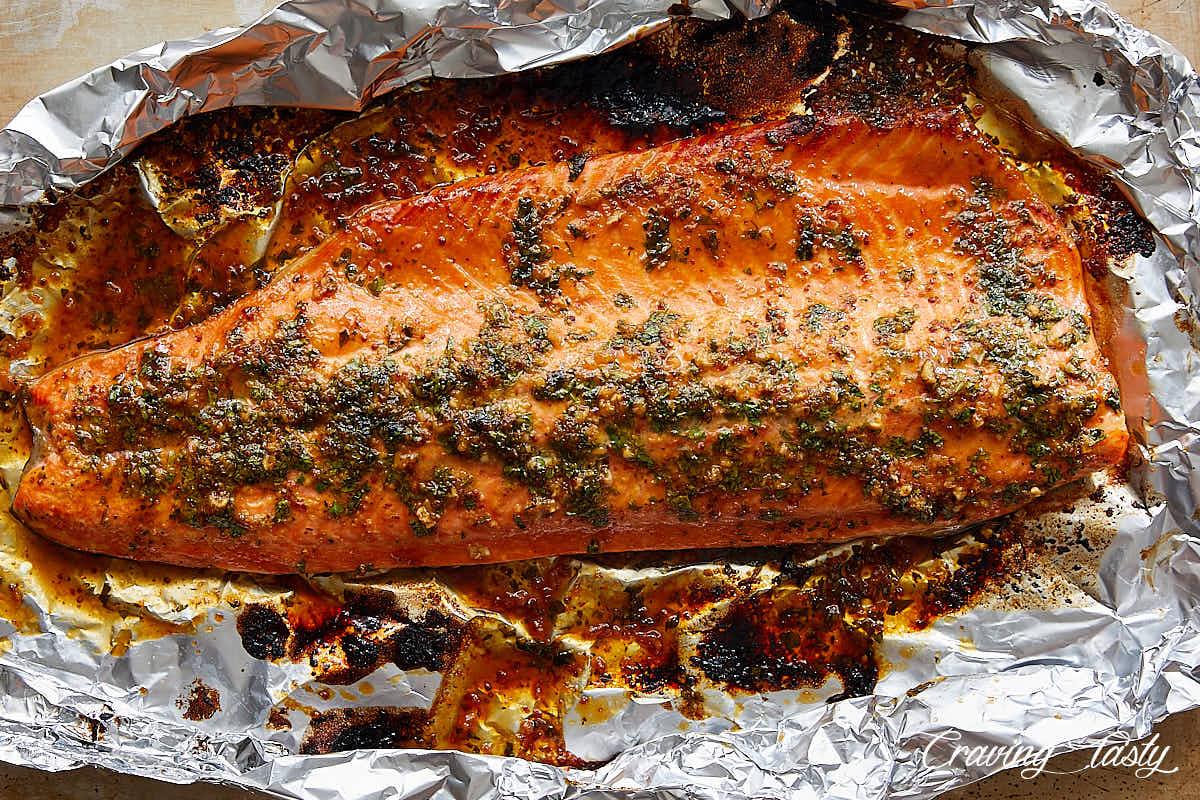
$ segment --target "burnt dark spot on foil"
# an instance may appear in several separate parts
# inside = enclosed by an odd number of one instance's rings
[[[737,120],[757,119],[795,106],[810,83],[828,70],[838,57],[838,43],[847,23],[842,17],[796,4],[796,8],[755,21],[735,20],[715,23],[683,18],[659,33],[614,53],[562,66],[546,74],[553,79],[547,86],[549,96],[560,103],[584,103],[602,113],[609,125],[638,134],[661,131],[691,134]]]
[[[275,660],[283,658],[287,651],[290,631],[287,621],[277,610],[264,605],[254,604],[246,607],[237,619],[237,626],[244,648],[251,657],[260,660]]]
[[[236,108],[221,111],[216,119],[205,114],[189,117],[172,127],[170,136],[151,138],[139,149],[138,155],[164,169],[169,178],[168,192],[190,191],[195,193],[195,219],[202,227],[216,223],[223,211],[237,211],[272,203],[278,194],[282,179],[297,152],[316,134],[347,118],[345,113],[308,109],[273,108],[267,109]]]
[[[589,100],[590,105],[605,114],[609,122],[618,128],[635,131],[647,131],[660,126],[685,131],[699,130],[724,121],[727,116],[725,111],[715,108],[702,100],[698,89],[658,77],[629,76],[617,76],[595,88]]]
[[[960,557],[953,572],[944,580],[931,583],[918,607],[914,622],[917,627],[925,627],[939,617],[961,610],[971,601],[988,582],[1007,573],[1005,558],[1016,543],[1004,537],[1006,532],[1002,531],[992,537],[988,546],[975,553],[966,554]]]
[[[831,673],[842,679],[847,691],[870,692],[879,668],[872,665],[873,649],[878,633],[869,620],[863,620],[861,625],[847,624],[843,619],[846,610],[841,603],[826,603],[816,596],[799,598],[775,591],[738,603],[705,637],[692,661],[709,679],[733,688],[756,692],[820,686]]]
[[[81,714],[77,716],[80,723],[87,728],[90,741],[94,744],[102,740],[107,732],[107,727],[104,722],[98,719]]]
[[[935,619],[963,608],[993,579],[1005,574],[1005,557],[1016,542],[1005,528],[996,533],[979,533],[987,545],[977,551],[957,555],[948,574],[935,578],[919,578],[915,594],[903,586],[916,566],[938,556],[953,539],[925,540],[908,537],[856,545],[850,555],[813,568],[796,559],[783,560],[780,580],[770,590],[734,601],[721,618],[704,634],[691,661],[710,680],[733,690],[760,692],[820,687],[831,675],[841,681],[843,689],[828,702],[871,693],[881,673],[877,650],[888,617],[903,613],[914,628],[923,628]]]
[[[1111,255],[1116,259],[1122,259],[1136,253],[1144,257],[1150,257],[1156,248],[1151,227],[1144,219],[1125,203],[1118,204],[1114,203],[1113,213],[1109,217],[1109,246]]]
[[[1157,247],[1153,228],[1143,219],[1113,180],[1070,161],[1057,165],[1068,183],[1086,199],[1085,204],[1090,214],[1087,220],[1075,223],[1082,226],[1083,244],[1081,250],[1087,270],[1097,278],[1105,277],[1111,265],[1122,262],[1135,254],[1150,258]]]
[[[835,664],[833,670],[843,683],[843,691],[830,697],[827,702],[833,703],[850,698],[864,696],[871,693],[874,689],[879,677],[880,671],[879,665],[874,658],[864,658],[859,661],[846,661]]]
[[[245,648],[252,657],[262,660],[307,660],[320,680],[332,684],[347,684],[363,678],[390,661],[403,670],[422,669],[439,672],[447,667],[462,640],[462,624],[433,608],[423,613],[397,608],[395,599],[385,592],[374,591],[353,595],[340,607],[331,599],[298,604],[284,613],[263,605],[249,605],[238,618],[238,628]]]
[[[292,726],[291,722],[285,709],[279,706],[275,706],[269,712],[265,727],[270,730],[290,730]]]
[[[668,688],[685,689],[690,687],[690,680],[682,669],[677,650],[671,649],[661,660],[649,659],[641,659],[626,665],[625,677],[629,684],[640,691],[648,693],[656,693]]]
[[[725,581],[713,582],[699,581],[681,586],[645,586],[625,591],[622,605],[610,601],[591,624],[595,651],[621,657],[603,665],[594,664],[595,680],[604,685],[616,680],[638,691],[650,693],[671,690],[686,695],[693,690],[694,676],[681,661],[679,646],[679,627],[713,605],[731,597],[735,590]],[[754,555],[747,554],[748,561],[756,561]]]
[[[209,719],[221,709],[219,692],[198,679],[191,684],[187,694],[177,700],[177,706],[183,710],[182,716],[186,719],[197,722]]]
[[[826,10],[811,10],[796,3],[796,8],[752,21],[734,19],[716,23],[686,20],[638,44],[653,70],[639,77],[642,85],[656,86],[660,81],[727,114],[730,120],[758,119],[783,113],[796,107],[815,80],[822,76],[839,57],[838,44],[846,24],[845,19]]]
[[[300,750],[301,755],[325,754],[360,749],[390,749],[424,747],[428,738],[429,712],[420,708],[367,707],[338,709],[321,713],[313,717],[301,741]]]
[[[380,661],[381,648],[379,644],[371,640],[355,634],[348,634],[341,639],[342,648],[345,654],[347,662],[350,668],[357,670],[372,668]]]
[[[436,610],[432,610],[426,613],[420,624],[410,624],[393,634],[389,641],[392,662],[399,668],[404,670],[423,669],[436,672],[447,668],[462,639],[462,626]]]

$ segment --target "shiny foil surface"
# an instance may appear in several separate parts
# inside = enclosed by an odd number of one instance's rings
[[[682,715],[662,694],[588,688],[565,722],[566,745],[588,763],[563,768],[517,758],[432,750],[362,749],[323,753],[302,741],[303,718],[369,701],[372,706],[428,707],[438,690],[436,672],[383,667],[357,683],[354,692],[313,687],[322,659],[265,661],[248,656],[238,610],[285,601],[298,591],[284,583],[165,567],[151,584],[136,564],[93,557],[55,565],[97,603],[62,603],[39,581],[47,551],[24,539],[6,513],[0,520],[0,568],[16,601],[0,625],[0,759],[50,770],[91,764],[177,782],[218,781],[297,798],[927,798],[1000,769],[949,761],[952,746],[1016,744],[1065,752],[1118,736],[1144,736],[1162,717],[1200,705],[1200,122],[1200,78],[1177,50],[1090,0],[938,3],[902,11],[901,25],[977,44],[970,57],[989,88],[1017,99],[1016,112],[1113,176],[1158,233],[1152,256],[1134,256],[1113,278],[1128,291],[1117,373],[1135,445],[1129,485],[1099,485],[1086,503],[1021,518],[1027,528],[1090,544],[1043,555],[1016,580],[917,631],[885,631],[880,649],[889,666],[870,694],[826,703],[838,688],[732,697],[714,689],[697,698],[708,714]],[[288,2],[252,26],[146,48],[36,99],[0,134],[0,202],[11,219],[21,218],[21,206],[86,183],[152,133],[189,114],[234,105],[281,104],[356,110],[378,95],[423,77],[480,77],[599,54],[667,22],[669,2],[363,2]],[[578,592],[683,581],[702,584],[730,574],[749,584],[771,577],[734,557],[663,564],[573,561]],[[432,586],[402,572],[365,579],[312,579],[333,595],[365,587],[390,597],[397,608],[472,620],[474,637],[522,623],[499,614],[477,614],[469,598],[446,583]],[[687,7],[702,19],[768,13],[768,4],[703,0]],[[570,658],[555,663],[565,686],[576,678]],[[969,553],[973,540],[966,533],[956,549]]]

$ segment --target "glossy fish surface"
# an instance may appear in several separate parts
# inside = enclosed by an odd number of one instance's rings
[[[41,534],[75,548],[151,561],[269,573],[342,571],[503,561],[569,553],[756,545],[938,530],[998,516],[1067,481],[1121,461],[1128,441],[1116,388],[1093,332],[1080,255],[1071,233],[1006,158],[956,109],[932,108],[883,126],[842,114],[788,118],[685,139],[655,148],[504,172],[369,206],[259,289],[193,326],[71,361],[33,382],[26,407],[38,441],[13,503],[18,515]]]

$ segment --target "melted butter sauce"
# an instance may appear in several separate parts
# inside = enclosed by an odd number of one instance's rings
[[[388,576],[366,585],[343,585],[340,604],[319,592],[298,592],[285,604],[250,606],[239,623],[249,652],[313,666],[313,679],[324,684],[350,684],[389,662],[405,670],[426,669],[444,673],[431,710],[380,708],[364,716],[318,711],[304,739],[304,752],[331,752],[346,745],[433,747],[518,756],[565,765],[583,763],[566,749],[562,726],[570,713],[583,725],[602,724],[634,695],[657,697],[689,719],[720,713],[703,699],[707,689],[745,698],[781,690],[801,691],[800,703],[869,694],[886,665],[878,651],[884,637],[918,630],[965,605],[1022,559],[1023,547],[1019,527],[1004,526],[938,539],[907,537],[833,548],[800,547],[752,552],[668,553],[556,559],[431,572],[446,580],[418,598],[387,590]],[[603,691],[607,701],[587,696]]]

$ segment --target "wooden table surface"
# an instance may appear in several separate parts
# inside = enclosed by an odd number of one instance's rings
[[[274,4],[273,0],[188,0],[182,4],[157,0],[0,0],[0,102],[0,119],[7,120],[32,96],[148,44],[165,39],[183,38],[211,28],[249,21]],[[1200,788],[1192,776],[1200,771],[1200,710],[1172,717],[1159,727],[1159,744],[1172,746],[1163,768],[1179,767],[1176,773],[1141,781],[1125,768],[1098,768],[1074,773],[1088,764],[1090,753],[1062,756],[1050,762],[1053,769],[1074,774],[1050,775],[1027,781],[1007,772],[945,796],[954,800],[998,800],[1004,798],[1094,798],[1098,800],[1129,798],[1200,800]],[[57,775],[0,764],[0,800],[48,800],[52,798],[92,798],[96,800],[248,800],[262,795],[209,785],[170,787],[154,781],[87,768]],[[1200,0],[1115,0],[1112,4],[1131,21],[1175,43],[1193,63],[1200,63]]]

